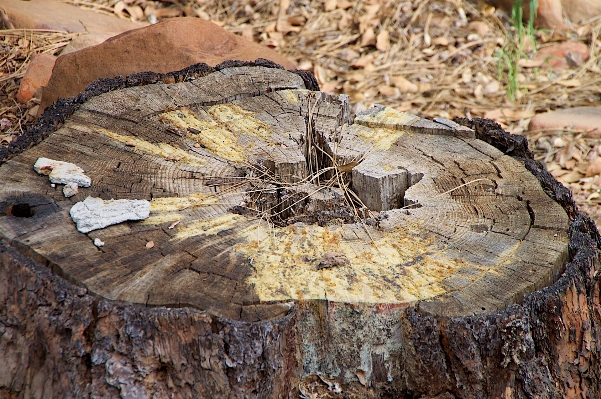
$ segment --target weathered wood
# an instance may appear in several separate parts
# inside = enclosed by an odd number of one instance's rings
[[[599,237],[592,223],[576,213],[570,194],[528,157],[523,143],[483,121],[431,121],[379,106],[353,117],[346,99],[315,93],[312,78],[275,68],[270,64],[229,63],[215,68],[195,66],[174,83],[159,83],[164,75],[147,74],[139,80],[107,81],[70,103],[61,102],[18,146],[44,139],[26,152],[10,149],[0,170],[0,237],[4,242],[0,258],[0,352],[12,360],[0,367],[0,392],[10,397],[54,397],[58,391],[74,396],[282,397],[307,392],[315,375],[347,393],[365,397],[448,394],[452,397],[525,397],[538,390],[553,398],[578,389],[598,394],[599,370],[574,368],[569,350],[587,338],[586,363],[597,359],[597,265]],[[81,234],[68,215],[72,205],[87,198],[150,200],[150,218],[139,222],[126,222]],[[81,166],[93,183],[69,198],[32,169],[40,156]],[[562,334],[558,320],[586,330]],[[35,337],[46,345],[26,350],[26,340]],[[58,108],[60,125],[53,133],[48,126]],[[57,369],[50,367],[63,356],[70,360]],[[562,385],[567,377],[579,383]],[[582,313],[569,315],[575,305]]]

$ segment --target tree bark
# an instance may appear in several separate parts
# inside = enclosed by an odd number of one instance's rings
[[[98,82],[76,98],[58,101],[29,133],[0,156],[0,340],[0,397],[306,397],[327,395],[331,397],[522,398],[599,397],[599,235],[591,220],[578,213],[570,194],[530,154],[524,139],[504,132],[488,120],[430,121],[380,106],[353,116],[346,98],[320,94],[313,78],[304,72],[287,72],[268,62],[228,62],[214,68],[198,65],[167,75],[149,73]],[[87,198],[149,201],[150,217],[81,233],[71,219],[73,205]],[[32,168],[43,157],[79,165],[93,182],[68,199]]]

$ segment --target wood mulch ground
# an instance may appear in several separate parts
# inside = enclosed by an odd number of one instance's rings
[[[355,111],[361,111],[375,104],[381,104],[429,118],[486,117],[497,121],[509,132],[527,136],[537,159],[544,162],[551,173],[572,190],[579,206],[601,225],[601,178],[590,165],[601,155],[599,140],[586,138],[584,131],[566,130],[559,132],[527,132],[528,123],[534,114],[559,108],[597,105],[601,96],[601,16],[562,33],[536,31],[535,46],[539,48],[569,40],[582,42],[590,48],[591,56],[588,61],[574,64],[571,69],[554,70],[543,64],[529,61],[535,54],[534,46],[527,44],[517,71],[520,85],[516,100],[508,100],[507,67],[499,64],[498,53],[506,49],[514,28],[507,15],[482,2],[456,0],[364,1],[329,0],[323,1],[301,0],[173,0],[157,1],[135,0],[71,0],[72,4],[125,18],[155,22],[165,18],[192,16],[208,19],[233,32],[274,49],[290,58],[302,69],[314,72],[324,92],[349,95]],[[0,143],[5,146],[35,120],[31,109],[37,103],[18,104],[15,98],[20,80],[32,54],[43,52],[58,54],[73,35],[59,32],[10,30],[0,33]]]

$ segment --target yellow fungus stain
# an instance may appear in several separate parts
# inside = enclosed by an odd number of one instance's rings
[[[143,224],[149,224],[153,225],[176,221],[183,220],[184,216],[180,211],[198,206],[208,206],[217,203],[217,197],[211,194],[206,194],[197,193],[184,197],[175,197],[155,198],[150,201],[150,216],[141,222]]]
[[[384,128],[374,128],[365,126],[357,125],[355,131],[357,135],[364,138],[373,144],[373,148],[376,150],[386,151],[387,150],[404,135],[407,134],[404,130],[399,130]]]
[[[166,159],[167,160],[176,161],[195,166],[203,166],[207,163],[202,159],[179,148],[163,143],[154,144],[134,136],[126,136],[101,128],[95,128],[94,131],[105,135],[115,140],[126,144],[133,147],[137,150]]]
[[[375,127],[396,128],[401,128],[404,126],[410,125],[421,119],[415,115],[397,110],[389,107],[385,107],[375,112],[371,112],[359,115],[356,116],[355,122],[365,126]]]
[[[295,105],[299,103],[299,100],[297,94],[298,90],[281,90],[279,93],[283,96],[288,103],[291,104]]]
[[[303,226],[294,225],[283,228],[269,228],[262,224],[242,230],[239,235],[246,238],[246,243],[236,245],[234,249],[248,259],[252,266],[253,273],[246,282],[252,285],[261,301],[275,301],[295,299],[323,299],[354,303],[404,303],[422,300],[447,292],[441,282],[466,264],[462,260],[447,258],[441,251],[434,250],[430,241],[418,238],[403,229],[385,233],[371,230],[373,241],[360,239],[350,230],[364,227],[347,225],[335,227]],[[326,254],[332,252],[346,255],[348,262],[331,267],[319,268],[320,262]]]
[[[236,214],[229,213],[210,219],[197,220],[183,226],[178,225],[178,231],[174,238],[176,240],[181,240],[192,237],[199,236],[208,236],[215,235],[223,231],[229,230],[236,227],[239,223],[243,223],[247,221],[246,217]]]
[[[248,141],[248,137],[256,137],[268,141],[270,137],[270,126],[266,123],[257,119],[254,113],[232,104],[221,104],[210,107],[207,112],[203,111],[197,114],[188,109],[181,109],[168,111],[161,114],[159,119],[172,126],[189,131],[188,137],[198,142],[212,153],[220,158],[234,162],[243,162],[247,160],[246,154],[253,143]],[[248,136],[245,141],[241,136]]]

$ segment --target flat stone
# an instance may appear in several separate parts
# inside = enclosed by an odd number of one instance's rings
[[[210,22],[195,17],[168,19],[156,24],[127,32],[111,38],[98,45],[58,57],[50,81],[44,90],[38,116],[42,113],[44,108],[53,103],[59,98],[68,98],[76,95],[85,90],[87,85],[101,78],[112,78],[119,75],[124,76],[145,71],[164,73],[176,71],[200,62],[214,66],[226,60],[234,60],[253,61],[259,58],[265,58],[281,65],[288,69],[295,69],[295,65],[285,57],[270,49],[233,34]]]
[[[54,65],[57,57],[47,54],[41,53],[43,54],[35,54],[27,68],[24,76],[21,82],[17,96],[17,100],[21,103],[25,103],[32,99],[36,93],[36,91],[47,84],[51,76]]]
[[[537,27],[547,29],[563,30],[568,29],[568,25],[563,21],[568,21],[575,25],[579,24],[601,14],[601,2],[598,0],[538,0],[538,8],[535,23]],[[488,2],[496,7],[505,10],[510,16],[512,6],[515,0],[490,0]],[[529,17],[529,10],[528,1],[523,1],[522,6],[524,13],[524,21],[527,21]]]
[[[590,56],[590,51],[587,45],[581,42],[566,41],[565,42],[544,47],[538,50],[533,60],[544,62],[543,66],[547,65],[552,68],[557,69],[566,69],[572,67],[578,66],[587,61]]]
[[[150,202],[146,200],[128,200],[124,199],[118,200],[103,200],[99,198],[87,197],[83,202],[77,202],[70,210],[71,219],[76,223],[78,232],[85,233],[130,220],[142,220],[149,217],[150,206]]]
[[[576,107],[548,112],[535,115],[531,120],[528,129],[529,131],[552,130],[562,130],[567,128],[577,130],[586,131],[585,137],[590,138],[601,138],[601,107]]]
[[[110,32],[114,34],[120,33],[146,25],[142,23],[137,23],[88,10],[56,0],[31,0],[27,1],[17,0],[2,0],[1,5],[13,26],[17,29],[46,29],[80,33],[87,33]]]

